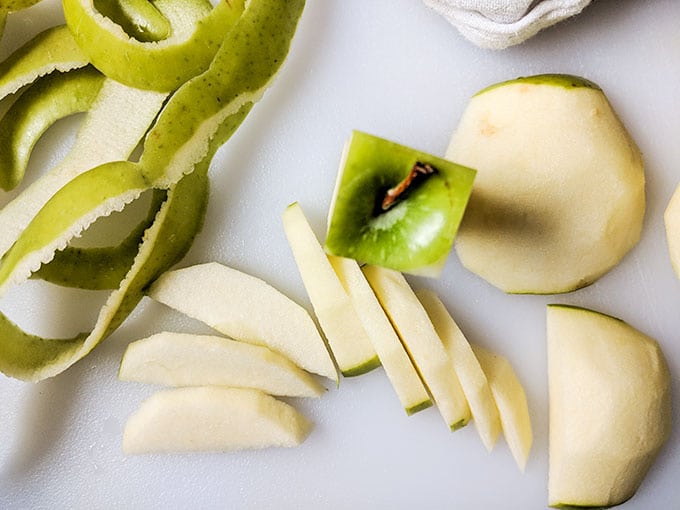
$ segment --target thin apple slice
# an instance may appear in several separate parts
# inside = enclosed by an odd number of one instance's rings
[[[549,423],[549,504],[555,506],[607,507],[623,503],[634,495],[662,447],[669,438],[672,424],[671,378],[666,360],[657,342],[619,319],[587,309],[562,305],[550,305],[547,309],[548,376],[550,406]]]
[[[325,389],[309,374],[294,364],[287,358],[265,347],[211,335],[198,335],[168,332],[162,332],[129,344],[123,356],[118,375],[120,380],[172,386],[224,386],[257,389],[272,395],[295,397],[320,397]]]
[[[664,220],[667,245],[671,263],[676,275],[680,278],[680,186],[677,186],[668,204],[664,213]]]
[[[186,315],[201,321],[223,334],[238,340],[266,346],[285,355],[296,364],[306,370],[337,381],[337,372],[323,340],[309,314],[304,308],[261,279],[218,263],[212,262],[166,272],[148,290],[149,297]]]
[[[367,265],[363,267],[363,272],[392,323],[418,372],[426,385],[447,425],[452,430],[459,429],[467,424],[471,416],[470,408],[455,370],[452,360],[441,341],[426,311],[402,274],[390,269]]]
[[[485,374],[491,389],[500,417],[503,433],[510,450],[520,470],[524,472],[533,441],[533,435],[529,408],[525,391],[511,364],[506,358],[479,345],[472,345],[473,350]]]
[[[643,161],[640,152],[601,89],[588,80],[568,75],[541,75],[521,78],[492,86],[476,94],[470,101],[450,142],[446,157],[478,169],[473,192],[454,246],[464,266],[508,293],[548,294],[572,291],[590,284],[614,267],[639,240],[645,209],[645,181]]]
[[[292,447],[300,445],[312,430],[309,421],[291,406],[257,390],[208,386],[179,388],[157,392],[144,402],[140,407],[127,421],[123,437],[123,451],[129,455],[156,453],[180,453],[214,451],[229,451],[273,447]]]
[[[381,363],[352,301],[331,264],[298,203],[293,203],[287,207],[282,216],[285,233],[316,316],[342,374],[346,376],[356,376],[376,368]]]
[[[501,432],[501,419],[487,378],[468,341],[438,296],[432,291],[422,289],[415,292],[418,298],[425,309],[433,325],[452,361],[457,375],[470,408],[473,421],[484,445],[488,451],[492,450]]]
[[[432,405],[432,401],[425,387],[398,336],[369,284],[358,263],[352,259],[330,255],[329,259],[336,273],[354,304],[357,313],[387,375],[399,399],[407,414],[411,415]]]

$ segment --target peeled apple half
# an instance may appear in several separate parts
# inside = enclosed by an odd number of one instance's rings
[[[552,294],[571,291],[589,285],[616,265],[639,239],[645,208],[645,178],[641,154],[599,86],[585,79],[564,75],[540,75],[500,83],[479,92],[472,98],[453,135],[446,155],[448,159],[478,170],[472,194],[456,240],[456,252],[465,267],[508,293]]]
[[[658,343],[620,320],[591,310],[561,305],[550,305],[547,311],[548,366],[550,407],[549,418],[549,502],[550,506],[605,507],[620,504],[634,495],[671,431],[671,384],[668,366]]]

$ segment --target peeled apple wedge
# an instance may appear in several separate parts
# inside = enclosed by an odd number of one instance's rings
[[[550,407],[549,420],[549,505],[554,506],[605,507],[623,503],[634,495],[671,431],[671,384],[668,366],[657,342],[618,319],[587,309],[552,304],[547,310],[548,373]]]
[[[298,304],[261,279],[217,263],[212,262],[169,271],[159,277],[148,291],[149,297],[186,315],[201,321],[223,334],[234,339],[266,346],[286,356],[301,368],[337,381],[337,372],[323,340],[307,311]]]
[[[566,75],[539,75],[500,83],[479,92],[471,100],[451,138],[446,158],[477,168],[477,178],[455,245],[458,256],[465,267],[508,293],[545,294],[567,292],[589,285],[615,266],[639,239],[645,208],[645,178],[641,154],[600,88],[588,80]]]
[[[381,305],[370,286],[358,263],[353,259],[329,255],[329,260],[331,264],[353,303],[357,313],[387,375],[407,415],[411,415],[432,406],[432,401],[419,375]]]
[[[154,6],[168,21],[172,28],[168,37],[158,41],[144,42],[136,39],[125,33],[121,26],[96,10],[93,0],[63,0],[63,8],[66,22],[81,49],[86,53],[91,63],[107,76],[131,87],[168,92],[176,89],[189,79],[206,70],[220,46],[223,37],[237,21],[244,9],[244,0],[220,0],[214,8],[208,0],[161,0],[154,2]]]
[[[523,386],[509,361],[504,357],[490,350],[477,345],[472,345],[473,351],[486,377],[499,413],[503,434],[510,450],[520,470],[524,472],[533,441],[533,435],[530,414],[526,394]]]
[[[666,237],[669,254],[673,269],[680,279],[680,186],[678,186],[668,204],[664,214],[664,218]]]
[[[468,403],[475,426],[485,447],[488,451],[492,450],[501,432],[501,422],[498,410],[487,378],[468,341],[437,295],[429,290],[423,289],[416,291],[416,295],[425,309],[433,325],[452,361],[457,375]]]
[[[450,356],[438,335],[426,311],[402,274],[391,269],[367,265],[362,270],[391,321],[411,359],[428,389],[448,427],[453,431],[465,426],[471,418],[470,408]]]
[[[292,447],[300,445],[307,437],[311,429],[309,421],[291,406],[257,390],[209,386],[180,388],[160,391],[142,403],[141,407],[127,420],[123,437],[123,452],[129,455],[156,453],[181,453],[215,451],[228,451],[272,447]]]
[[[325,390],[316,380],[285,357],[265,347],[211,335],[197,335],[167,332],[162,332],[129,344],[123,356],[118,375],[121,380],[172,386],[224,386],[257,389],[272,395],[295,397],[319,397]]]
[[[284,230],[291,250],[316,316],[333,355],[343,376],[356,376],[367,372],[377,367],[380,363],[377,353],[370,340],[353,302],[337,274],[318,240],[301,207],[297,202],[287,207],[282,216]]]

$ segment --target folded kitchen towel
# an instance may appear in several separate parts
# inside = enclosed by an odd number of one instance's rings
[[[467,38],[480,47],[492,49],[502,49],[522,42],[547,27],[579,13],[589,4],[591,0],[424,0],[425,4],[442,15],[451,23]]]

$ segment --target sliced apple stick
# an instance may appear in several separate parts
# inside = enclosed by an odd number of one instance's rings
[[[362,374],[379,366],[380,361],[359,317],[353,303],[328,259],[298,203],[293,203],[283,212],[283,224],[286,235],[307,292],[319,322],[341,371],[344,376],[354,376]]]
[[[281,353],[303,369],[338,381],[337,372],[323,340],[310,316],[306,310],[263,280],[217,263],[206,263],[164,273],[149,289],[148,294],[151,298],[191,317],[201,321],[225,335],[238,340],[266,346]]]
[[[410,415],[431,406],[432,402],[424,385],[393,327],[365,277],[358,263],[352,259],[330,255],[329,259],[335,271],[353,302],[356,310],[373,345],[384,369],[397,395],[407,414]]]
[[[524,471],[533,440],[532,428],[526,395],[523,387],[509,361],[502,356],[478,345],[473,345],[473,350],[486,375],[499,412],[503,433],[512,454],[520,470]]]
[[[411,359],[427,387],[448,426],[454,431],[467,424],[471,416],[470,409],[458,378],[452,361],[422,305],[402,274],[396,271],[376,266],[367,265],[362,269],[365,275],[398,334]]]
[[[308,373],[298,367],[287,358],[263,346],[254,345],[217,336],[163,332],[131,343],[124,353],[118,375],[121,380],[173,386],[199,386],[214,385],[258,389],[272,395],[296,397],[319,397],[325,389]]]
[[[272,447],[290,447],[300,445],[311,431],[311,424],[291,406],[257,390],[207,386],[199,387],[175,388],[158,392],[142,403],[139,409],[131,416],[126,424],[123,437],[123,449],[126,454],[201,452],[206,451],[229,451],[245,449]]]
[[[492,450],[501,432],[501,423],[498,410],[487,378],[468,341],[437,295],[430,290],[420,289],[416,294],[429,316],[452,361],[470,408],[475,425],[482,441],[488,451]]]

